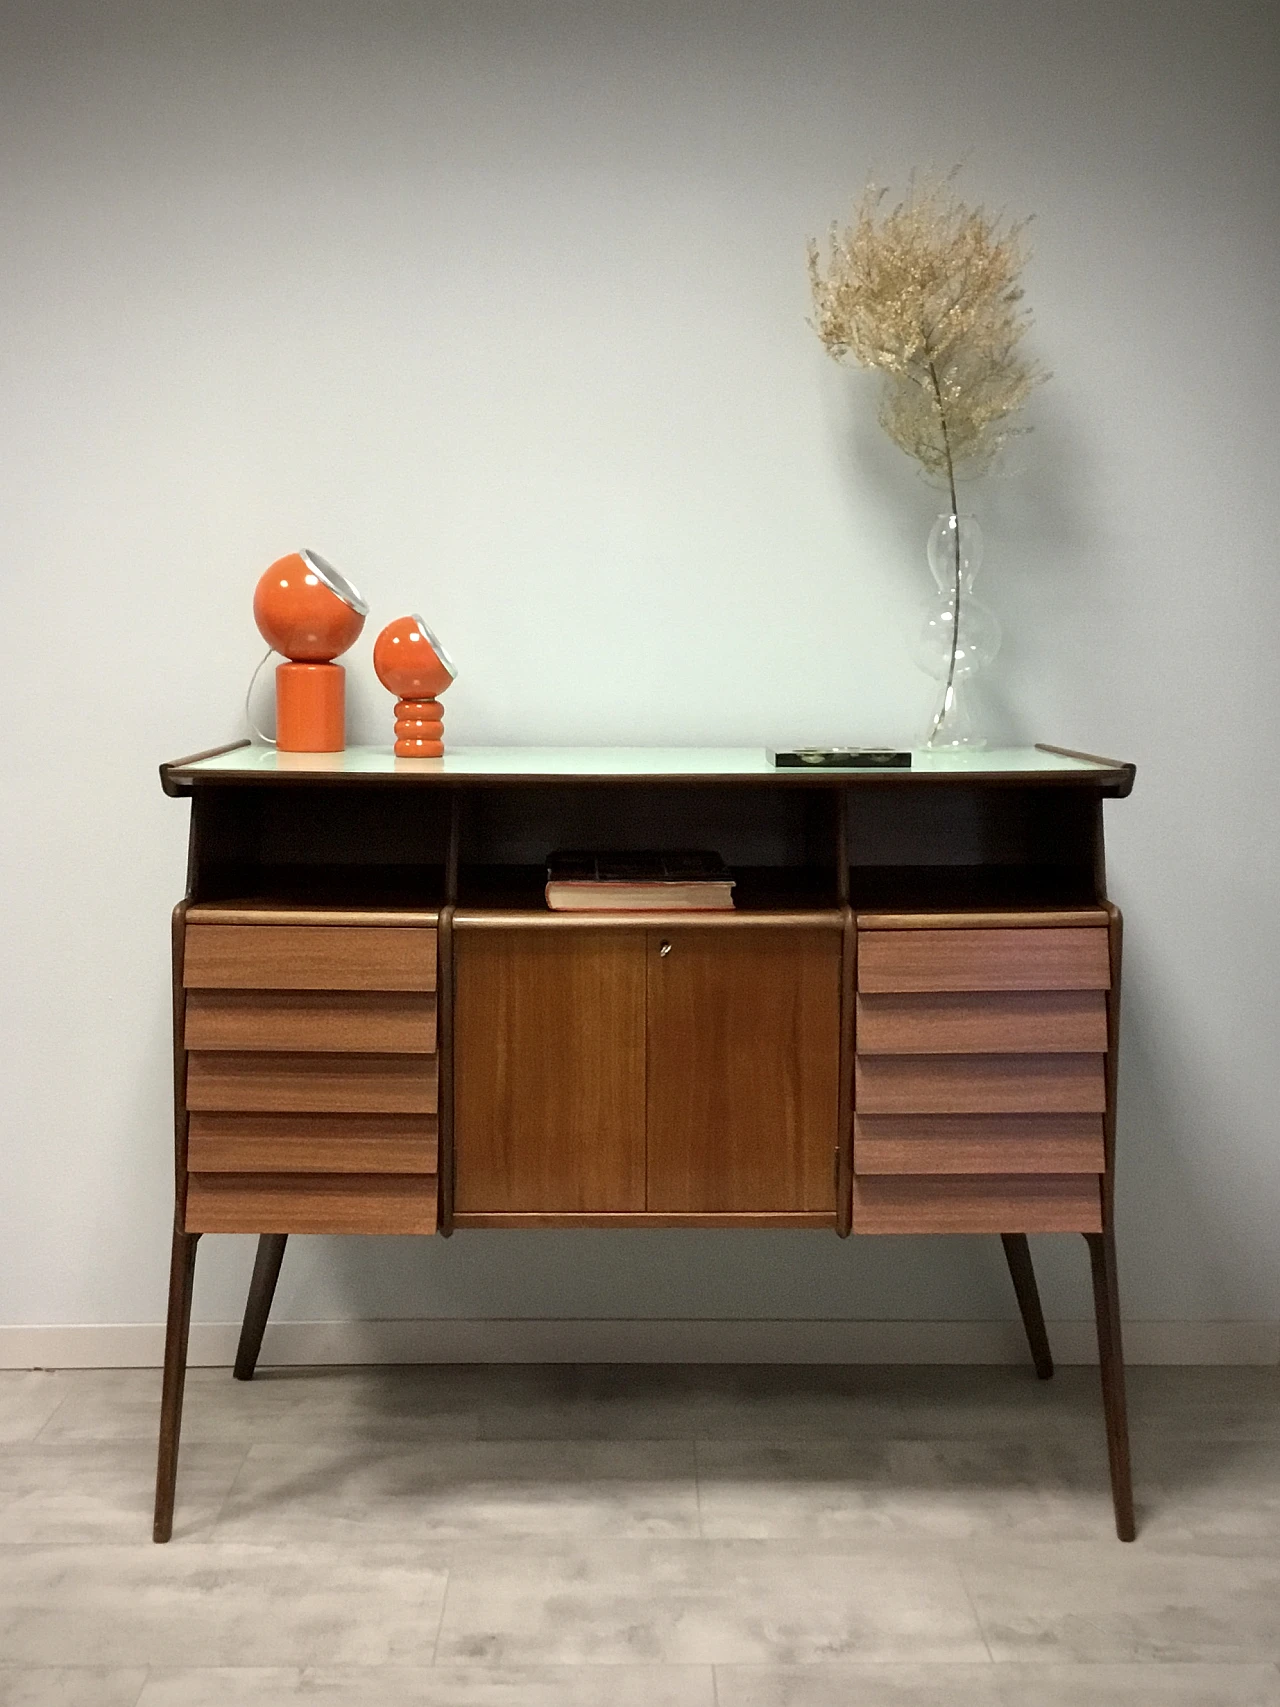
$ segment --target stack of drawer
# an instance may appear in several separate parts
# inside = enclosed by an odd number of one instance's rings
[[[325,915],[196,907],[186,914],[182,961],[187,1167],[186,1232],[423,1233],[435,1231],[437,1202],[436,935],[434,914]]]
[[[928,915],[859,918],[857,949],[853,1232],[1100,1231],[1110,973],[1108,915],[1089,909],[1078,922],[971,928],[968,921],[940,928]]]

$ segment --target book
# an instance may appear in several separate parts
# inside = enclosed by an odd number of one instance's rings
[[[912,756],[910,751],[846,747],[822,748],[809,747],[790,750],[768,750],[767,757],[776,768],[832,768],[895,769],[912,767]]]
[[[698,850],[617,853],[561,849],[548,857],[545,894],[548,907],[554,910],[681,911],[732,910],[734,879],[718,854]]]

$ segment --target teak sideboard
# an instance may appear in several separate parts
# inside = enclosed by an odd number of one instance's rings
[[[1000,1234],[1038,1376],[1053,1373],[1027,1234],[1080,1232],[1089,1244],[1117,1534],[1134,1537],[1113,1220],[1121,920],[1106,896],[1102,803],[1130,793],[1134,767],[1053,747],[915,756],[911,770],[777,770],[760,750],[472,749],[433,760],[397,760],[383,748],[298,756],[244,743],[162,766],[164,790],[192,801],[187,888],[173,918],[176,1192],[154,1537],[170,1537],[195,1254],[202,1233],[260,1235],[234,1374],[252,1378],[288,1236],[294,1233],[437,1233],[505,1227],[789,1227],[857,1234]],[[734,871],[736,908],[724,913],[552,913],[542,897],[546,854],[562,847],[717,850]]]

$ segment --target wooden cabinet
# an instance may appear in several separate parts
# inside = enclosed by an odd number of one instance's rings
[[[487,1227],[784,1226],[847,1233],[1000,1233],[1037,1374],[1053,1372],[1026,1234],[1073,1230],[1089,1240],[1118,1533],[1133,1536],[1113,1228],[1120,917],[1106,900],[1101,802],[1129,793],[1133,767],[1057,749],[923,756],[909,769],[777,769],[761,751],[481,750],[418,763],[378,749],[300,756],[244,746],[163,767],[166,791],[193,799],[188,889],[174,917],[175,1214],[154,1535],[169,1537],[196,1243],[207,1232],[261,1235],[235,1372],[251,1377],[290,1233],[423,1233]],[[555,847],[716,848],[736,875],[732,913],[639,915],[550,913],[543,896],[547,855]]]
[[[833,929],[677,925],[667,928],[545,923],[530,927],[488,923],[456,929],[455,1211],[460,1222],[503,1215],[820,1216],[834,1219],[840,1044],[840,932]]]

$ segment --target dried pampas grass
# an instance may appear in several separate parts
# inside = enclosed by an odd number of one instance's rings
[[[1011,420],[1046,373],[1021,353],[1020,345],[1031,323],[1018,280],[1028,257],[1025,220],[1011,224],[956,199],[952,189],[956,171],[911,181],[906,198],[882,212],[886,192],[869,185],[849,227],[832,226],[826,257],[812,241],[808,253],[817,332],[831,356],[878,370],[884,375],[879,418],[890,439],[949,487],[953,512],[958,510],[955,488],[958,475],[983,473],[1014,429]]]

